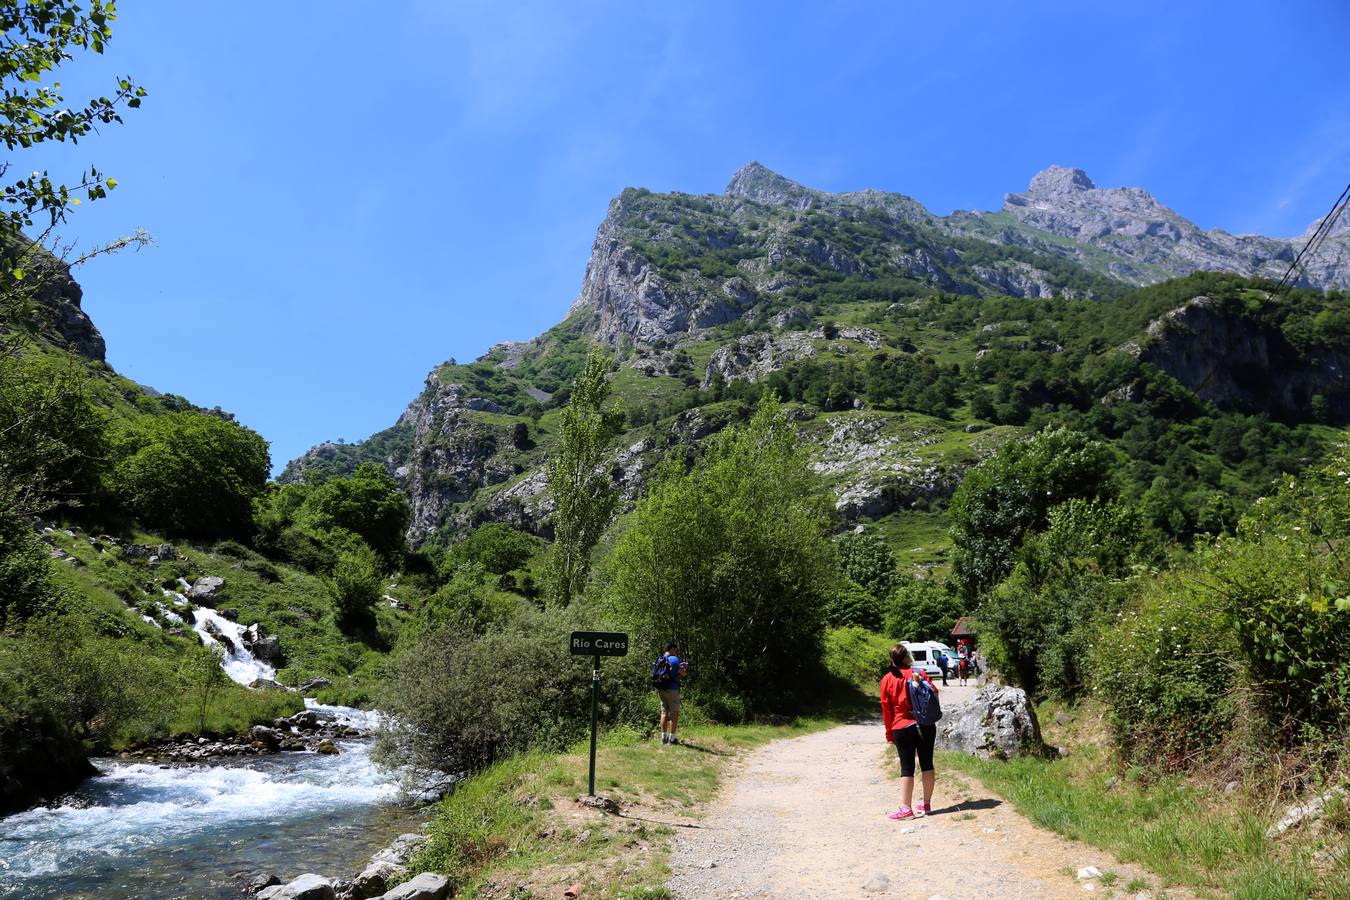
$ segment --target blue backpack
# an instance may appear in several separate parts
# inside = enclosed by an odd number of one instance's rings
[[[915,674],[907,682],[907,688],[912,718],[921,725],[929,725],[934,724],[940,720],[942,716],[938,694],[933,688],[927,679]]]
[[[671,688],[675,675],[675,671],[667,656],[663,654],[658,659],[653,666],[651,674],[651,679],[653,687],[659,690],[666,690]]]

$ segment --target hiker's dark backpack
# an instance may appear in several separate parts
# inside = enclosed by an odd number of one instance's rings
[[[926,678],[915,673],[906,682],[910,706],[910,716],[921,725],[929,725],[934,724],[940,720],[942,716],[938,694]]]
[[[651,675],[652,686],[658,690],[667,690],[671,688],[674,680],[675,674],[674,668],[669,661],[669,657],[663,654],[653,665]]]

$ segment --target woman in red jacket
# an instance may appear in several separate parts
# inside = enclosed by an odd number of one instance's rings
[[[895,745],[901,764],[902,805],[888,817],[894,821],[927,815],[930,810],[935,781],[933,755],[936,733],[936,724],[921,725],[912,717],[907,684],[913,679],[923,678],[936,693],[937,688],[922,670],[913,668],[908,650],[900,643],[890,649],[891,666],[880,682],[880,698],[887,741]],[[923,801],[911,809],[914,788],[914,765],[916,752],[922,774]]]

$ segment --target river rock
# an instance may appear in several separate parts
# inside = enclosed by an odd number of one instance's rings
[[[377,897],[385,892],[389,883],[403,877],[408,873],[405,866],[386,861],[373,861],[354,879],[355,896],[363,899]]]
[[[249,736],[251,740],[261,743],[269,749],[276,750],[281,746],[282,737],[275,729],[261,725],[254,725],[249,732]]]
[[[386,861],[399,865],[406,865],[411,857],[426,841],[425,836],[415,833],[405,833],[396,838],[389,846],[377,852],[372,858],[372,862]]]
[[[955,750],[986,759],[1006,759],[1026,755],[1042,755],[1045,751],[1035,714],[1023,689],[990,685],[983,688],[972,702],[947,713],[937,726],[937,746],[942,749]]]
[[[326,738],[319,742],[314,751],[322,755],[334,755],[340,752],[336,745],[330,740]]]
[[[281,656],[281,650],[278,636],[271,636],[261,637],[253,642],[249,647],[255,657],[266,662],[277,662]]]
[[[271,900],[336,900],[336,892],[330,880],[316,874],[304,874],[283,886],[275,893],[268,895]]]
[[[322,677],[317,677],[300,684],[299,689],[302,694],[308,694],[331,687],[332,683],[330,679]]]
[[[280,885],[280,881],[279,877],[273,874],[259,874],[250,880],[248,889],[251,894],[258,894],[266,888]]]
[[[422,873],[382,895],[382,900],[443,900],[449,894],[450,882],[446,876],[432,873]]]
[[[319,722],[317,714],[311,710],[302,710],[285,719],[279,721],[285,724],[301,730],[317,730],[319,726]]]
[[[199,602],[205,602],[215,599],[218,593],[225,586],[225,580],[218,576],[202,576],[195,581],[188,592],[189,599]]]

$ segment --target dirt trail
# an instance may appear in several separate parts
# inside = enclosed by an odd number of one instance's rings
[[[838,897],[1049,898],[1124,895],[1124,885],[1139,876],[1156,886],[1158,880],[1133,866],[1119,864],[1104,852],[1037,828],[974,781],[939,771],[933,816],[896,823],[885,817],[899,805],[898,764],[878,722],[846,725],[805,737],[775,742],[751,754],[699,828],[680,832],[673,845],[671,890],[678,898],[834,898]],[[1114,886],[1079,884],[1072,873],[1088,865],[1120,875]],[[954,687],[944,690],[944,702],[968,692]]]

